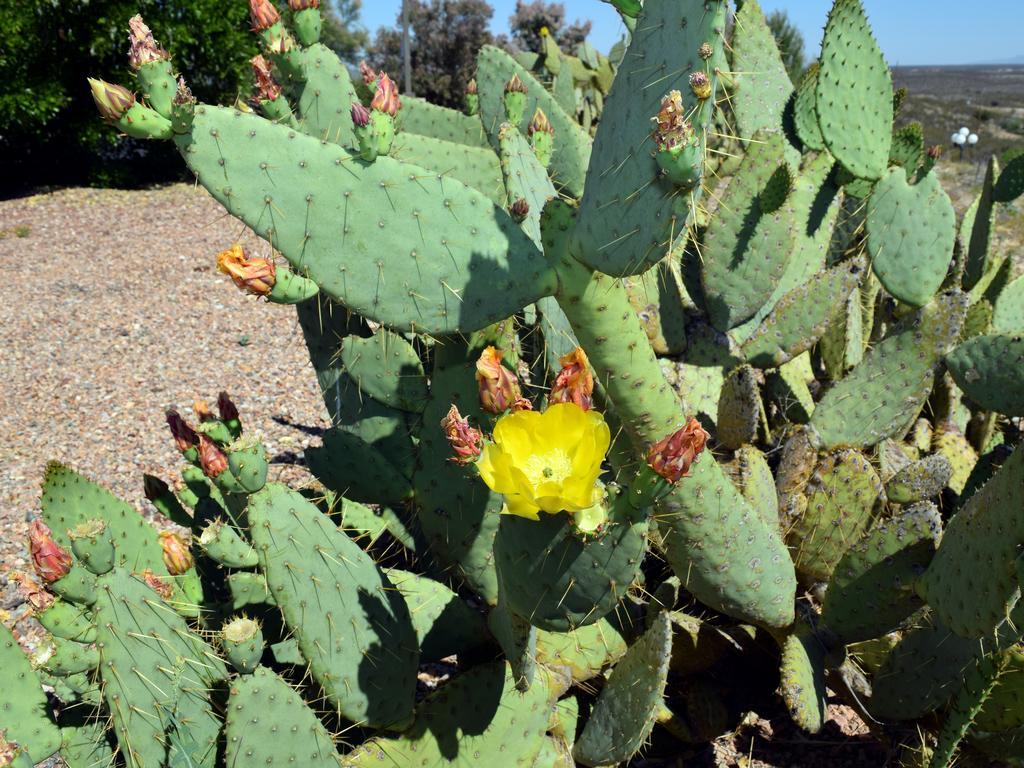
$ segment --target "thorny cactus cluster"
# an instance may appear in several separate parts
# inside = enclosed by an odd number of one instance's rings
[[[162,533],[105,490],[57,463],[48,469],[30,548],[38,579],[19,577],[53,646],[30,663],[5,629],[0,641],[2,764],[26,765],[59,751],[69,766],[610,765],[716,738],[778,694],[807,733],[823,727],[827,694],[854,707],[909,767],[1023,757],[1024,461],[1016,418],[1024,414],[1024,281],[991,245],[996,208],[1024,190],[1024,157],[990,162],[980,195],[958,222],[916,125],[892,129],[901,102],[858,0],[835,0],[816,65],[793,87],[756,0],[745,0],[729,26],[726,0],[616,1],[632,36],[608,59],[584,44],[573,58],[542,36],[542,51],[521,59],[484,47],[463,114],[398,94],[388,76],[363,68],[356,80],[320,42],[317,2],[293,0],[290,32],[269,0],[252,0],[252,20],[264,52],[254,59],[255,107],[198,104],[140,18],[130,26],[137,91],[93,81],[100,113],[127,135],[173,141],[203,187],[270,244],[264,256],[226,247],[217,264],[243,290],[296,308],[333,426],[305,458],[318,484],[300,491],[267,482],[267,458],[225,396],[193,426],[175,412],[167,421],[185,463],[178,489],[147,476],[146,498],[185,535]],[[417,672],[443,659],[454,677],[425,696]]]

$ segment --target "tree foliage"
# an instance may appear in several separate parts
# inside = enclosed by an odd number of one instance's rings
[[[473,77],[477,53],[482,46],[494,42],[488,26],[494,10],[483,0],[410,0],[409,7],[411,45],[412,90],[415,95],[446,106],[460,107],[467,82]],[[397,28],[380,28],[367,52],[369,63],[376,68],[387,72],[398,82],[402,76],[402,48],[401,15],[399,11]]]
[[[806,66],[804,39],[800,31],[790,20],[785,10],[776,10],[767,16],[767,23],[774,36],[782,56],[782,60],[793,83],[799,84]]]
[[[539,31],[545,26],[563,51],[572,52],[579,43],[583,42],[589,33],[592,25],[590,21],[577,20],[570,24],[566,24],[564,6],[560,3],[549,3],[542,0],[535,0],[528,2],[517,0],[515,13],[509,18],[510,31],[513,44],[522,50],[539,51],[540,43]]]

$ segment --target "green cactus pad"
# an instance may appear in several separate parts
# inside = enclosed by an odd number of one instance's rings
[[[685,325],[686,321],[679,287],[666,261],[662,261],[643,274],[623,280],[631,303],[641,321],[653,349],[657,355],[680,355],[686,347]]]
[[[331,429],[324,433],[322,447],[308,447],[305,452],[305,457],[311,471],[328,489],[357,501],[398,504],[412,495],[412,484],[387,458],[357,435],[337,429]]]
[[[99,768],[116,764],[113,750],[108,739],[108,727],[105,721],[97,717],[90,717],[80,712],[62,713],[60,754],[68,768]],[[75,722],[63,722],[72,718]]]
[[[900,470],[887,482],[885,487],[888,498],[891,502],[903,504],[925,500],[937,496],[948,483],[952,473],[952,466],[947,458],[940,454],[932,454],[912,463]]]
[[[993,200],[1000,203],[1007,203],[1011,202],[1024,193],[1024,153],[1018,152],[1007,161],[1004,169],[999,173],[997,181],[993,189]]]
[[[826,649],[812,628],[801,621],[796,626],[793,632],[787,635],[782,643],[780,692],[795,724],[812,735],[822,729],[826,715],[825,661]]]
[[[286,305],[296,304],[315,296],[319,291],[318,286],[311,280],[295,273],[279,264],[275,271],[275,282],[270,292],[267,296],[267,300],[272,303]]]
[[[255,568],[258,564],[258,560],[255,550],[235,529],[231,524],[226,523],[222,520],[217,519],[210,522],[203,530],[199,538],[199,544],[205,554],[217,563],[229,568]]]
[[[497,157],[490,147],[471,147],[413,133],[399,133],[394,140],[390,156],[404,163],[415,165],[437,174],[455,179],[483,194],[497,206],[504,206],[506,197],[501,170]]]
[[[415,329],[433,333],[480,328],[553,291],[554,279],[542,256],[506,213],[479,193],[457,182],[383,156],[370,165],[335,147],[256,117],[225,108],[200,106],[190,134],[175,139],[189,166],[217,200],[279,249],[295,269],[304,269],[326,294],[361,314],[397,329]],[[252,140],[258,137],[269,154],[252,153]]]
[[[353,379],[360,391],[387,406],[413,412],[421,412],[425,406],[427,397],[427,384],[422,364],[414,347],[400,335],[382,328],[370,337],[349,336],[344,339],[341,348],[341,361],[349,377]]]
[[[953,631],[965,637],[989,636],[1004,621],[1019,597],[1019,586],[1015,568],[1019,542],[1024,539],[1024,520],[1018,512],[1024,505],[1024,451],[1018,449],[986,485],[974,494],[947,525],[939,550],[922,579],[922,593],[939,618]]]
[[[825,456],[809,480],[804,490],[807,500],[807,507],[802,516],[794,522],[787,536],[798,573],[811,580],[824,580],[829,578],[840,559],[870,525],[876,513],[876,507],[883,492],[881,481],[869,461],[856,450],[844,449]]]
[[[811,150],[818,151],[825,149],[825,144],[818,121],[816,106],[816,95],[819,64],[814,61],[806,70],[798,88],[794,106],[794,122],[797,135],[804,146]]]
[[[494,562],[493,545],[503,503],[501,496],[491,491],[479,478],[469,476],[465,470],[448,459],[453,454],[439,424],[453,403],[477,428],[489,424],[479,405],[475,376],[475,362],[484,346],[476,341],[470,345],[461,339],[448,338],[435,348],[435,363],[432,377],[430,399],[424,412],[420,448],[421,465],[414,476],[420,507],[418,518],[431,551],[442,567],[454,569],[478,595],[491,604],[497,603],[498,585]]]
[[[401,108],[397,116],[399,133],[397,138],[401,138],[403,132],[476,148],[489,148],[488,140],[480,119],[466,115],[458,111],[433,104],[423,99],[403,94],[401,98]]]
[[[978,663],[969,668],[960,688],[955,695],[947,712],[928,768],[947,768],[952,764],[961,743],[977,716],[989,699],[1005,664],[1005,657],[999,655],[982,657]]]
[[[893,517],[879,521],[847,551],[836,567],[828,586],[823,607],[822,622],[846,644],[867,640],[893,631],[924,605],[915,590],[915,583],[931,561],[941,533],[941,516],[933,504],[925,503],[910,507]]]
[[[360,548],[304,497],[284,486],[270,484],[251,498],[248,509],[252,540],[272,594],[332,707],[350,720],[373,726],[396,726],[406,721],[411,711],[418,651],[415,634],[407,607],[384,574]]]
[[[629,518],[624,511],[628,504],[622,503],[611,514],[611,521],[600,535],[588,536],[578,533],[568,514],[544,515],[536,521],[512,515],[503,514],[494,545],[494,554],[505,600],[512,611],[541,629],[563,632],[595,622],[615,608],[637,576],[646,549],[647,521],[645,514]]]
[[[890,652],[874,677],[870,711],[874,716],[885,719],[912,720],[942,706],[960,686],[968,669],[975,663],[979,650],[977,639],[962,638],[940,625],[926,624],[910,630]]]
[[[962,286],[966,290],[972,290],[986,274],[991,266],[992,258],[989,247],[995,220],[995,209],[994,188],[999,172],[999,164],[996,157],[992,156],[988,163],[981,191],[969,210],[965,214],[961,226],[961,240],[968,250],[965,260]]]
[[[784,418],[795,424],[807,424],[812,417],[815,404],[809,385],[814,379],[809,352],[805,352],[784,364],[776,372],[769,372],[767,379],[767,392],[769,397],[775,404]]]
[[[499,127],[506,119],[502,102],[505,84],[515,73],[527,87],[524,117],[517,127],[524,134],[529,122],[538,106],[544,111],[555,131],[554,150],[549,170],[554,183],[566,195],[577,198],[583,193],[584,180],[591,156],[591,141],[589,135],[560,107],[555,99],[531,73],[501,49],[485,44],[478,53],[476,77],[480,102],[480,119],[492,145],[497,148]]]
[[[509,666],[502,661],[475,667],[461,674],[425,699],[418,708],[414,725],[400,736],[393,738],[375,737],[341,758],[344,768],[376,768],[384,758],[400,766],[424,765],[429,766],[472,764],[530,768],[541,749],[552,706],[545,674],[538,674],[536,682],[525,692],[517,691]]]
[[[738,449],[729,469],[731,478],[750,504],[768,524],[777,527],[779,523],[778,497],[773,476],[764,454],[757,448],[751,445],[744,445]]]
[[[296,52],[302,67],[301,84],[296,104],[300,125],[303,132],[316,139],[347,147],[354,146],[356,142],[350,110],[353,103],[358,101],[348,70],[333,51],[319,42],[300,52]]]
[[[414,529],[399,513],[389,507],[376,505],[372,507],[347,499],[335,496],[331,501],[331,514],[340,514],[341,518],[339,526],[366,549],[371,548],[383,534],[387,533],[410,552],[415,552],[417,548]]]
[[[854,258],[821,272],[802,285],[798,286],[781,297],[761,325],[741,346],[741,352],[751,364],[763,368],[779,367],[816,344],[858,284],[863,274],[863,262]]]
[[[261,574],[241,571],[227,575],[227,584],[231,597],[232,610],[240,610],[248,606],[276,605],[276,601],[270,591],[266,580]]]
[[[923,129],[920,123],[912,122],[894,132],[892,144],[890,151],[890,161],[905,170],[908,177],[914,174],[922,162],[925,156],[924,138]]]
[[[730,331],[730,336],[738,342],[743,342],[758,329],[780,300],[788,293],[806,284],[825,267],[828,247],[839,211],[841,195],[832,178],[831,171],[835,163],[827,151],[808,158],[797,176],[789,200],[795,223],[795,234],[792,250],[783,273],[770,298],[751,318]]]
[[[339,759],[331,736],[314,712],[288,683],[272,671],[260,666],[252,674],[239,677],[233,681],[230,698],[227,704],[225,727],[226,766],[300,765],[312,768],[338,768]]]
[[[1019,647],[1005,651],[1005,666],[998,678],[989,698],[974,720],[974,727],[980,731],[997,732],[1008,731],[1024,726],[1024,670],[1024,656]]]
[[[443,584],[432,579],[399,569],[387,569],[386,575],[405,600],[419,644],[421,663],[433,662],[454,654],[461,655],[474,649],[486,639],[487,633],[485,624],[479,613],[473,609],[455,593]]]
[[[41,762],[57,751],[61,744],[61,733],[51,718],[48,702],[39,680],[29,661],[20,648],[12,633],[0,623],[0,684],[5,692],[0,707],[0,718],[9,740],[22,746],[28,751],[33,763]]]
[[[529,143],[516,127],[504,122],[497,131],[500,164],[507,193],[507,204],[511,206],[521,200],[529,206],[528,213],[520,225],[534,243],[542,247],[540,221],[546,202],[550,199],[557,197],[557,193],[544,167],[539,161]]]
[[[225,656],[238,672],[245,674],[249,674],[256,670],[265,651],[264,637],[259,623],[244,616],[234,618],[225,624],[220,634],[220,644]]]
[[[731,42],[732,50],[732,70],[736,72],[736,91],[732,94],[730,102],[736,117],[740,136],[748,140],[759,131],[782,132],[783,112],[793,92],[793,87],[772,32],[767,25],[764,14],[757,0],[745,0],[735,18],[735,28]]]
[[[996,301],[992,317],[992,329],[998,333],[1024,333],[1024,275],[1007,284],[1000,293]]]
[[[538,630],[525,619],[518,616],[509,609],[500,595],[498,605],[491,610],[487,617],[487,625],[490,632],[500,647],[503,655],[510,665],[512,674],[518,690],[525,691],[531,686],[536,672],[536,649]]]
[[[119,568],[100,578],[99,596],[94,607],[104,700],[112,715],[113,725],[123,756],[129,768],[170,764],[215,766],[220,723],[210,701],[211,687],[226,680],[227,669],[208,644],[189,630],[183,618],[168,609],[159,596],[140,580]]]
[[[946,362],[954,379],[965,395],[984,409],[991,410],[1010,416],[1024,415],[1024,384],[1019,373],[1024,362],[1024,335],[1002,335],[977,336],[956,347],[947,355]]]
[[[627,761],[640,750],[650,734],[662,703],[670,659],[672,634],[667,612],[660,612],[652,625],[629,649],[615,667],[592,709],[588,720],[574,746],[573,755],[578,762],[588,766],[603,766]]]
[[[793,180],[784,156],[785,139],[779,134],[759,133],[749,146],[740,167],[722,196],[721,203],[705,235],[701,280],[706,308],[712,325],[724,332],[749,319],[770,299],[786,268],[795,237],[794,212],[791,199],[787,202]]]
[[[966,295],[950,291],[937,297],[887,338],[869,350],[859,365],[827,392],[816,408],[811,424],[826,449],[841,445],[870,446],[909,427],[931,390],[936,367],[949,346],[957,337],[966,312]]]
[[[41,625],[56,637],[82,643],[90,643],[95,641],[96,633],[88,611],[83,607],[57,598],[50,607],[36,614]]]
[[[893,117],[892,80],[889,68],[872,34],[860,0],[837,0],[830,11],[822,46],[816,92],[816,109],[824,142],[833,156],[854,176],[865,179],[879,179],[886,171],[891,146]]]
[[[759,426],[762,407],[756,373],[750,365],[744,365],[735,369],[725,377],[719,399],[716,437],[726,448],[737,449],[743,445],[754,441]]]
[[[590,267],[615,276],[639,274],[663,258],[673,237],[687,226],[688,198],[695,198],[700,191],[680,191],[667,177],[654,157],[655,145],[651,136],[652,120],[659,112],[662,98],[672,90],[681,91],[685,113],[698,106],[694,128],[703,150],[703,136],[714,110],[699,106],[688,83],[689,74],[706,68],[697,51],[704,42],[721,51],[726,3],[715,0],[646,0],[627,53],[617,73],[597,132],[572,251]],[[713,94],[717,78],[711,78]]]
[[[94,670],[99,666],[100,662],[99,652],[94,647],[55,637],[54,644],[54,650],[44,663],[45,668],[55,675],[66,676]]]
[[[868,246],[872,259],[872,269],[886,290],[898,299],[914,306],[921,306],[927,303],[943,283],[952,258],[955,235],[955,213],[951,202],[934,172],[911,186],[907,182],[907,172],[901,168],[892,168],[876,185],[868,200],[867,219]]]
[[[600,674],[602,670],[614,664],[626,651],[628,646],[624,631],[612,619],[605,617],[596,622],[565,633],[537,630],[536,654],[537,662],[556,671],[567,673],[574,683],[585,682]]]

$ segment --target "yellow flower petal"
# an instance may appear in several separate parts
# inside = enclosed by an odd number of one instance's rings
[[[503,512],[535,520],[539,520],[539,516],[540,508],[531,500],[525,499],[519,495],[510,495],[505,497],[506,506]]]

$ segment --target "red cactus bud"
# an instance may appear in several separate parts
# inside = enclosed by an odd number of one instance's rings
[[[98,110],[103,118],[111,122],[116,122],[135,104],[135,97],[133,93],[124,87],[93,78],[88,78],[92,95]]]
[[[261,55],[256,55],[250,61],[256,84],[256,96],[259,100],[268,101],[274,101],[281,95],[282,89],[273,76],[270,63]]]
[[[549,396],[549,403],[573,402],[584,410],[590,410],[593,405],[593,397],[594,381],[586,355],[582,348],[577,347],[574,351],[560,358],[562,368],[557,376]]]
[[[19,593],[32,608],[37,611],[45,610],[51,606],[55,600],[55,596],[47,591],[27,573],[20,571],[11,571],[8,575],[9,580],[17,584]]]
[[[165,600],[170,600],[173,595],[173,590],[171,584],[157,576],[151,569],[145,569],[139,574],[145,583]]]
[[[272,260],[261,258],[250,258],[242,246],[236,243],[229,249],[218,254],[217,259],[217,266],[219,271],[229,276],[238,287],[254,295],[266,295],[271,291],[276,281],[276,266]]]
[[[651,446],[647,458],[647,464],[658,474],[671,483],[677,482],[680,478],[688,476],[690,467],[705,447],[709,435],[701,426],[697,418],[691,418],[684,427]]]
[[[269,28],[275,24],[280,20],[280,15],[276,8],[270,0],[249,0],[250,10],[250,16],[253,30],[258,32]]]
[[[449,460],[461,464],[473,463],[481,454],[482,450],[483,436],[481,431],[470,426],[467,419],[461,415],[456,406],[452,405],[448,413],[441,421],[441,426],[449,443],[456,454]]]
[[[207,402],[203,400],[196,398],[193,402],[192,408],[195,415],[201,423],[212,421],[216,420]]]
[[[466,88],[466,94],[477,94],[478,90],[477,83],[475,78],[469,81]]]
[[[499,414],[509,410],[522,398],[518,380],[515,374],[503,365],[501,351],[489,345],[482,353],[476,364],[476,376],[481,407],[490,413]]]
[[[161,479],[149,474],[144,474],[144,494],[147,499],[152,502],[162,497],[171,491],[169,486]]]
[[[378,83],[376,91],[371,102],[371,108],[394,117],[397,113],[401,106],[398,90],[396,85],[386,73],[381,73]]]
[[[523,411],[529,411],[533,410],[533,404],[526,398],[521,395],[516,398],[516,399],[512,406],[511,410],[514,412]]]
[[[72,558],[69,552],[60,547],[52,538],[52,531],[41,520],[36,520],[31,523],[29,531],[29,543],[30,555],[37,574],[47,583],[51,583],[64,577],[71,570]]]
[[[707,74],[702,71],[694,71],[689,78],[689,82],[691,89],[696,97],[701,100],[707,100],[712,94],[712,89],[710,80]]]
[[[218,476],[228,468],[227,456],[216,444],[216,443],[205,435],[198,435],[199,443],[198,449],[200,465],[204,473],[207,477],[214,478]]]
[[[220,417],[222,421],[227,422],[235,421],[239,420],[239,413],[237,407],[231,399],[227,392],[221,391],[218,396],[217,401],[217,406]]]
[[[513,74],[512,78],[507,82],[504,89],[506,93],[513,92],[528,93],[526,86],[518,76],[518,74]]]
[[[528,135],[532,137],[535,133],[544,132],[554,135],[554,128],[550,123],[545,113],[538,107],[528,126]]]
[[[178,450],[184,452],[197,445],[199,441],[197,433],[192,429],[176,410],[168,410],[166,413],[166,419]]]
[[[660,150],[669,150],[687,144],[694,133],[692,125],[686,118],[680,92],[674,89],[663,98],[658,116],[651,119],[657,124],[652,135]]]
[[[137,14],[129,20],[129,63],[133,70],[138,70],[142,65],[153,62],[170,59],[169,53],[157,44],[151,31],[143,20],[141,15]]]
[[[365,85],[373,85],[376,81],[378,77],[378,73],[369,66],[365,60],[361,60],[359,66],[360,74]]]
[[[187,542],[177,534],[167,531],[159,532],[159,542],[163,551],[163,561],[170,574],[174,576],[181,575],[193,567],[194,561]]]
[[[320,3],[319,0],[288,0],[289,8],[295,12],[308,9],[315,9],[320,7]]]
[[[515,220],[519,222],[525,220],[530,210],[528,202],[523,198],[517,198],[510,208],[510,213]]]
[[[352,105],[350,110],[351,118],[355,127],[360,128],[366,127],[369,123],[370,119],[370,113],[360,102],[354,102]]]

